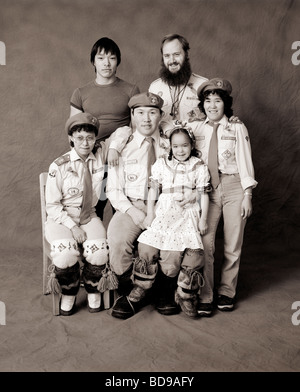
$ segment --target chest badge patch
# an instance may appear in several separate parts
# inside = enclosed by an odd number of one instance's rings
[[[137,180],[138,176],[134,174],[128,174],[127,177],[128,181],[133,182]]]
[[[68,189],[68,194],[72,196],[74,196],[78,194],[79,193],[79,189],[74,187]]]
[[[222,154],[222,155],[224,158],[224,159],[228,160],[231,156],[232,155],[230,151],[229,150],[225,150]]]

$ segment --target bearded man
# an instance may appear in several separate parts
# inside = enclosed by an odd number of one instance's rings
[[[183,37],[177,34],[172,34],[164,37],[161,44],[162,64],[160,72],[160,78],[150,84],[149,91],[160,96],[164,101],[164,105],[162,109],[164,112],[160,125],[166,136],[169,136],[167,131],[174,127],[173,122],[177,120],[192,122],[201,119],[203,115],[198,108],[199,100],[197,94],[197,90],[200,85],[208,79],[192,72],[188,54],[190,47],[188,41]]]

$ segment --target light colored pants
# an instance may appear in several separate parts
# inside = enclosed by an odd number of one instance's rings
[[[133,252],[136,240],[142,231],[138,226],[136,226],[131,217],[126,213],[121,213],[120,211],[116,211],[109,223],[107,231],[108,244],[110,252],[110,265],[112,269],[117,275],[121,275],[128,270],[129,270],[132,265],[133,261]]]
[[[246,221],[241,218],[241,204],[244,196],[244,192],[241,186],[240,178],[238,174],[230,175],[221,174],[219,186],[210,193],[210,199],[208,217],[208,232],[202,238],[204,249],[205,264],[204,269],[204,276],[205,284],[201,291],[200,300],[203,303],[211,303],[213,300],[214,278],[214,264],[215,238],[218,225],[222,214],[224,223],[224,258],[221,270],[220,282],[218,286],[218,294],[227,296],[232,298],[236,295],[236,291],[240,262],[244,231]]]
[[[135,225],[131,217],[127,214],[116,211],[111,220],[108,227],[107,235],[110,254],[110,264],[112,269],[117,275],[121,275],[130,269],[133,263],[133,251],[136,244],[136,241],[142,231],[139,227]],[[138,244],[138,255],[147,261],[152,261],[153,257],[158,259],[160,253],[159,263],[164,274],[171,277],[175,277],[179,271],[181,265],[191,269],[200,268],[203,264],[203,257],[199,257],[199,252],[188,251],[184,253],[185,252],[160,251],[157,249],[141,243]]]
[[[64,225],[56,223],[52,220],[48,219],[45,225],[45,236],[51,247],[51,256],[54,265],[60,268],[64,268],[73,267],[79,259],[79,251],[77,242],[73,238],[71,230]],[[93,217],[89,223],[79,226],[86,232],[87,238],[82,245],[84,250],[83,254],[87,262],[93,265],[102,265],[106,263],[108,259],[108,253],[106,237],[106,231],[101,220],[97,217]]]

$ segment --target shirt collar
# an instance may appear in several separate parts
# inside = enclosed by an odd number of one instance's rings
[[[187,160],[183,161],[181,161],[177,160],[173,155],[172,160],[172,162],[174,166],[182,165],[186,165],[190,164],[190,158],[191,158],[190,156]]]
[[[223,116],[218,122],[225,127],[226,127],[228,123],[228,119],[226,115],[224,114]],[[207,116],[204,122],[205,122],[205,124],[209,122],[210,120],[208,118]]]
[[[75,149],[76,148],[72,148],[70,154],[70,161],[82,160],[78,154],[77,153]],[[87,161],[91,159],[94,160],[96,159],[93,153],[91,152],[87,158],[86,162]]]
[[[136,130],[133,135],[139,147],[141,147],[141,146],[143,142],[147,136],[142,135],[138,130]],[[159,131],[155,131],[154,134],[150,135],[154,140],[156,145],[157,144],[159,143]]]

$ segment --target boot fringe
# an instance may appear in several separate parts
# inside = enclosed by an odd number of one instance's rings
[[[185,273],[184,274],[188,275],[189,279],[189,284],[186,284],[186,282],[178,282],[178,286],[179,286],[185,291],[191,291],[197,290],[205,285],[205,281],[203,276],[201,272],[196,270],[189,270],[183,269],[179,272]]]
[[[157,272],[157,262],[150,262],[142,258],[138,257],[133,259],[133,275],[139,274],[142,275],[146,275],[155,276]],[[153,267],[154,271],[153,272],[151,267]]]
[[[187,298],[183,298],[178,291],[176,291],[175,296],[175,301],[180,307],[183,312],[188,316],[192,318],[196,318],[198,316],[197,309],[197,300],[196,296],[194,296]]]
[[[111,269],[108,263],[104,264],[106,265],[96,266],[90,265],[89,268],[93,271],[94,269],[94,272],[98,272],[98,280],[96,276],[94,281],[85,278],[84,276],[84,283],[91,286],[95,288],[95,286],[100,293],[104,293],[105,291],[116,290],[118,287],[118,279],[116,275]],[[97,271],[102,267],[101,273]],[[99,278],[99,274],[101,274],[100,280]]]
[[[50,275],[47,283],[46,294],[61,294],[62,290],[55,273],[55,266],[56,265],[53,264],[49,265],[48,270],[50,273]]]
[[[107,262],[105,268],[102,272],[102,275],[99,281],[99,283],[97,289],[98,289],[100,293],[104,292],[108,290],[116,290],[118,287],[118,280],[116,275],[111,269]]]

